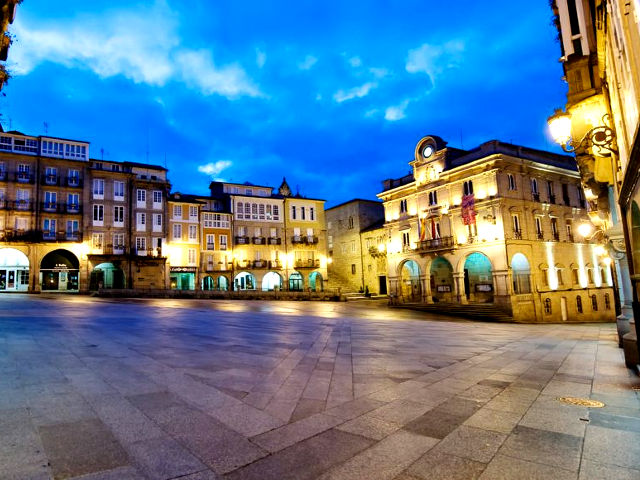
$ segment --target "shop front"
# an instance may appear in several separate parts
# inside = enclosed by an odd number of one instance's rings
[[[44,256],[40,265],[40,285],[42,291],[53,292],[61,292],[70,293],[79,291],[79,261],[75,255],[69,251],[60,249],[51,252]]]
[[[170,288],[176,290],[195,290],[197,271],[196,267],[182,267],[179,266],[175,267],[170,267]]]
[[[29,286],[29,261],[26,255],[22,252],[16,249],[10,248],[0,248],[0,292],[6,292],[27,291]]]

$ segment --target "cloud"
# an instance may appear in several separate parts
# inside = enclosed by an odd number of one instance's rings
[[[256,49],[256,64],[259,68],[263,68],[266,62],[267,58],[266,54],[265,52],[260,50],[261,49]]]
[[[384,118],[388,121],[397,121],[402,119],[406,117],[405,110],[409,104],[409,100],[407,99],[397,105],[386,108]]]
[[[340,90],[335,93],[333,97],[335,101],[339,103],[356,98],[361,98],[367,95],[373,89],[377,87],[377,83],[373,82],[369,82],[357,87],[355,87],[348,90]]]
[[[43,62],[54,62],[70,68],[86,68],[103,78],[121,75],[135,82],[155,86],[163,86],[172,80],[178,80],[206,95],[218,94],[229,98],[243,95],[258,96],[260,92],[240,66],[235,64],[219,67],[214,64],[211,51],[191,49],[183,46],[177,32],[179,24],[176,17],[164,2],[158,2],[150,8],[115,11],[81,21],[73,20],[69,24],[58,23],[42,28],[26,24],[18,17],[12,29],[17,41],[12,48],[10,68],[15,75],[26,75]]]
[[[307,55],[303,61],[299,63],[298,64],[298,68],[301,70],[309,70],[317,63],[318,59],[315,57],[311,55]]]
[[[464,50],[464,43],[460,41],[450,41],[440,45],[435,45],[425,44],[415,49],[409,50],[405,68],[408,73],[425,73],[430,76],[432,83],[436,76],[444,71],[445,69],[457,67],[460,63],[461,55]]]
[[[224,170],[228,168],[232,165],[232,162],[228,160],[219,160],[215,162],[210,162],[206,164],[198,166],[197,169],[199,172],[203,173],[212,177],[216,177]]]
[[[362,65],[362,62],[360,58],[356,56],[357,57],[353,57],[348,60],[349,64],[353,67],[358,67]]]
[[[373,67],[369,69],[369,72],[376,78],[382,78],[390,74],[389,70],[385,68]]]

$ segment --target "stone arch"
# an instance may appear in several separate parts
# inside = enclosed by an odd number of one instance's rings
[[[478,252],[472,252],[464,258],[463,268],[465,293],[468,301],[478,303],[485,303],[493,301],[493,276],[492,272],[493,268],[490,260],[484,253]]]
[[[430,278],[431,294],[434,301],[452,301],[455,291],[453,273],[453,268],[450,262],[445,257],[436,257],[431,261],[429,266]]]
[[[240,271],[234,278],[234,290],[256,290],[256,280],[255,276],[251,273],[246,271]]]
[[[514,294],[527,294],[531,293],[531,270],[529,260],[523,253],[517,252],[512,256],[511,261],[513,288]]]
[[[304,277],[297,271],[293,271],[289,276],[288,283],[289,291],[304,291]]]
[[[80,288],[79,281],[79,260],[73,253],[65,249],[56,249],[46,254],[42,259],[40,263],[40,283],[42,291],[73,292],[78,292]]]
[[[93,269],[90,276],[89,289],[92,290],[97,290],[101,288],[110,289],[120,289],[125,288],[125,278],[124,271],[119,266],[109,262],[97,264]]]
[[[209,275],[207,275],[203,277],[201,286],[202,290],[207,291],[214,290],[214,282],[213,278]]]
[[[324,280],[320,272],[315,271],[310,273],[309,278],[309,287],[311,291],[315,291],[322,292],[324,289]]]
[[[265,273],[262,279],[261,284],[263,291],[267,291],[282,290],[282,279],[281,275],[274,271],[270,271]]]
[[[422,289],[420,279],[421,272],[418,264],[415,260],[405,259],[398,265],[398,276],[400,280],[400,289],[399,294],[404,301],[420,301],[422,294]]]
[[[14,248],[0,248],[0,292],[9,291],[27,291],[29,288],[29,260],[26,254],[19,250]]]
[[[224,291],[228,291],[229,289],[229,280],[226,275],[221,275],[217,277],[214,285],[216,290]]]

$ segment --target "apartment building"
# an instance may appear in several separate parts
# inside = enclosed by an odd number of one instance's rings
[[[181,290],[195,290],[199,276],[200,254],[200,208],[203,203],[191,195],[187,195],[179,193],[174,193],[170,195],[168,203],[170,240],[168,249],[169,253],[168,258],[170,277],[170,288]]]
[[[232,215],[225,208],[226,202],[208,197],[195,197],[201,202],[200,209],[200,285],[203,290],[213,290],[228,291],[230,287],[233,261],[232,224]]]

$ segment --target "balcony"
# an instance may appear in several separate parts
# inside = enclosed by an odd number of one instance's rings
[[[258,245],[264,245],[266,244],[266,240],[264,237],[258,236],[260,237],[253,237],[252,239],[252,243]]]
[[[226,243],[222,243],[221,245],[220,243],[220,248],[218,249],[223,250],[227,250],[227,245]]]
[[[318,237],[314,235],[311,235],[306,237],[306,243],[311,245],[313,244],[317,244],[318,242]]]
[[[16,172],[15,176],[15,180],[20,183],[34,183],[34,175],[28,172]]]
[[[550,194],[549,197],[549,203],[554,204],[556,203],[556,196],[554,194]]]
[[[409,245],[403,245],[402,248],[402,252],[405,253],[410,253],[414,251],[414,249]]]
[[[44,185],[49,185],[54,186],[59,185],[59,179],[58,175],[54,174],[43,174],[41,177],[41,183]]]
[[[241,245],[246,245],[250,243],[250,238],[247,236],[236,236],[235,239],[236,244]]]
[[[215,244],[211,243],[207,243],[206,246],[206,250],[215,250]]]
[[[426,211],[427,217],[428,218],[439,216],[442,208],[442,206],[438,205],[430,205]]]
[[[559,241],[559,234],[558,232],[554,232],[553,235],[553,240],[555,241]]]
[[[42,205],[42,210],[46,212],[50,212],[54,213],[59,211],[59,205],[55,202],[43,202]]]
[[[81,210],[79,205],[77,204],[66,204],[66,212],[69,213],[80,213]]]
[[[537,239],[540,240],[544,240],[544,235],[542,231],[538,231],[540,232],[537,232]]]
[[[263,260],[254,260],[253,263],[253,268],[264,268],[267,266],[267,262]]]
[[[563,201],[566,206],[571,206],[570,198],[567,196],[563,196]]]
[[[268,268],[270,269],[277,270],[282,269],[282,265],[280,261],[278,260],[272,260],[268,262]]]
[[[28,211],[32,211],[33,209],[33,204],[34,203],[29,200],[16,200],[10,203],[9,209],[10,207],[14,208],[15,210]]]
[[[67,231],[65,234],[65,239],[68,241],[81,241],[82,238],[80,233],[77,231]]]
[[[420,252],[431,252],[443,250],[453,249],[455,246],[455,244],[453,236],[447,236],[445,237],[437,238],[423,241],[419,242],[417,249]],[[376,248],[376,253],[379,253]]]
[[[269,237],[268,240],[268,244],[271,245],[281,245],[281,238],[275,237]]]
[[[295,261],[295,267],[298,268],[317,268],[321,265],[319,259],[309,259],[305,260],[299,259]]]
[[[540,202],[540,194],[538,192],[534,192],[533,191],[532,196],[533,201],[538,202]]]
[[[513,234],[513,238],[521,240],[522,238],[522,231],[520,230],[514,230]]]
[[[83,184],[82,180],[78,177],[66,177],[66,182],[65,182],[67,187],[82,188]]]
[[[56,232],[54,231],[43,231],[42,234],[43,240],[56,240]]]
[[[305,243],[304,241],[306,238],[299,235],[295,235],[291,237],[291,243],[294,244],[301,244]]]

